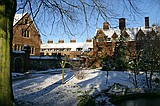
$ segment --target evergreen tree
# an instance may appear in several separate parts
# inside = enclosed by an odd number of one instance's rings
[[[126,70],[127,68],[127,62],[126,51],[127,53],[126,45],[124,41],[124,37],[123,39],[122,34],[119,39],[119,42],[116,42],[115,51],[114,58],[115,56],[114,67],[115,65],[115,70]]]

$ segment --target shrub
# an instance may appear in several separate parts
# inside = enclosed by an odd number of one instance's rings
[[[77,106],[96,106],[96,104],[92,97],[89,95],[82,95],[84,96],[79,96],[78,98],[79,102],[78,102]]]
[[[74,71],[74,75],[77,79],[81,80],[85,78],[86,76],[86,72],[85,74],[84,70],[77,70],[79,71]]]

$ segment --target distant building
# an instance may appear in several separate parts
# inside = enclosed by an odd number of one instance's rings
[[[76,42],[76,40],[75,39],[71,39],[70,42],[71,43],[65,43],[64,40],[61,39],[57,42],[59,43],[54,43],[53,40],[47,40],[49,41],[45,44],[41,44],[41,55],[47,55],[54,56],[59,55],[63,56],[66,55],[70,58],[75,58],[79,57],[85,53],[85,52],[89,54],[88,55],[92,56],[93,44],[92,39],[87,39],[86,42]]]
[[[30,17],[31,16],[27,13],[29,12],[26,12],[22,14],[15,14],[13,26],[13,33],[12,48],[13,51],[21,51],[23,49],[24,45],[28,45],[32,48],[31,49],[30,55],[40,55],[40,48],[41,42],[40,35],[39,35],[37,30],[34,24],[34,23]]]

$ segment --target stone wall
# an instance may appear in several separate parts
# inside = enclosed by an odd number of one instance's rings
[[[50,68],[56,68],[60,67],[59,61],[55,58],[47,56],[42,57],[40,56],[31,56],[30,59],[30,65],[29,69],[32,70],[38,70],[36,71],[46,70]]]

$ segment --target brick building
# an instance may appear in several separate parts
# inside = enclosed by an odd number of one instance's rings
[[[30,55],[40,55],[40,46],[41,42],[40,35],[39,35],[37,30],[34,24],[34,23],[30,17],[30,16],[27,11],[26,13],[20,14],[15,14],[13,26],[13,33],[12,48],[15,51],[21,51],[23,49],[24,45],[28,45],[32,48],[31,49]]]
[[[96,60],[94,64],[96,67],[100,67],[102,65],[101,61],[99,61],[100,58],[105,56],[112,57],[114,58],[115,50],[116,45],[118,45],[121,37],[121,38],[125,44],[127,48],[127,50],[132,50],[132,54],[133,56],[136,50],[136,37],[147,33],[148,32],[155,31],[157,30],[155,25],[149,26],[149,17],[145,17],[145,25],[144,27],[130,28],[126,28],[125,21],[125,19],[123,18],[119,19],[119,27],[115,28],[111,28],[108,22],[104,22],[103,25],[103,27],[99,29],[96,29],[95,35],[93,39],[93,58]],[[126,54],[126,56],[129,56],[129,51],[127,51]]]
[[[92,39],[86,39],[86,42],[76,42],[76,40],[75,39],[71,39],[69,43],[65,43],[64,40],[61,39],[57,42],[59,43],[54,43],[53,40],[48,40],[48,42],[44,44],[41,44],[41,54],[43,55],[54,56],[59,55],[63,56],[66,55],[70,58],[76,58],[82,56],[82,55],[87,53],[90,56],[94,55],[92,54],[93,48],[93,44]]]

